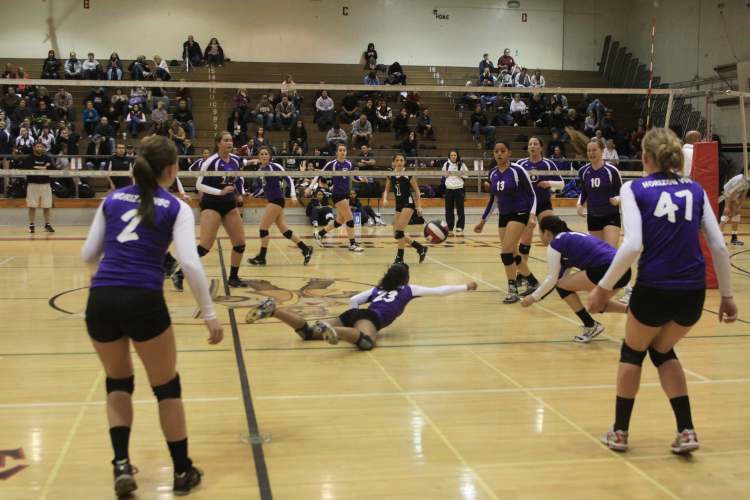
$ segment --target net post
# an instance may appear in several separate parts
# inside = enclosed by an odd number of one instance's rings
[[[664,126],[665,128],[669,128],[671,117],[673,106],[674,93],[670,88],[670,91],[668,97],[667,107],[665,117],[665,121]]]
[[[745,102],[745,96],[740,94],[739,100],[741,123],[742,140],[743,154],[743,165],[744,173],[745,177],[748,177],[748,141],[747,137],[748,135],[746,115]]]

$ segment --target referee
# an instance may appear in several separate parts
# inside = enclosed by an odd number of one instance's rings
[[[33,234],[35,231],[35,217],[37,208],[42,208],[45,224],[44,228],[46,232],[53,233],[54,230],[50,223],[50,210],[52,207],[52,193],[50,183],[50,177],[47,175],[31,175],[27,177],[27,188],[26,203],[28,208],[29,222],[29,232]],[[23,160],[23,168],[27,170],[32,170],[45,171],[54,168],[54,163],[51,158],[47,153],[46,145],[40,140],[37,140],[34,144],[32,153]]]

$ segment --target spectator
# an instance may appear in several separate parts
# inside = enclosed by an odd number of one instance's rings
[[[302,98],[297,94],[296,83],[294,82],[291,74],[287,74],[284,80],[281,84],[280,91],[282,95],[287,95],[298,111],[301,110]]]
[[[198,43],[194,41],[193,35],[188,35],[187,40],[183,44],[183,48],[182,57],[183,61],[189,61],[189,64],[193,66],[201,66],[203,63],[203,54],[200,47]]]
[[[322,90],[320,97],[316,99],[315,105],[316,111],[315,121],[322,132],[333,124],[335,120],[334,102],[326,90]]]
[[[125,144],[120,142],[116,144],[115,152],[109,160],[107,168],[110,172],[115,171],[131,171],[133,163],[133,159],[126,156],[126,148]],[[133,183],[132,177],[116,176],[114,177],[108,177],[110,189],[114,190],[129,186]]]
[[[489,57],[489,54],[485,53],[482,59],[479,64],[479,71],[480,79],[485,73],[488,69],[490,73],[494,72],[494,66],[492,62]]]
[[[17,107],[13,110],[12,115],[12,123],[19,124],[29,117],[31,113],[27,103],[26,99],[20,99]]]
[[[184,128],[185,128],[191,140],[195,138],[195,126],[192,113],[189,108],[186,99],[179,99],[177,107],[172,117]],[[238,144],[244,144],[248,138],[245,135],[245,139]],[[245,123],[244,116],[243,118],[243,126]]]
[[[49,176],[45,175],[35,175],[31,176],[27,176],[27,188],[26,203],[28,208],[29,224],[29,229],[30,233],[35,233],[35,217],[37,208],[42,208],[45,225],[45,231],[50,233],[55,232],[50,223],[50,211],[52,207],[52,195]],[[46,171],[54,169],[54,165],[51,157],[47,154],[46,149],[43,143],[40,141],[34,144],[33,149],[23,161],[23,168],[29,170],[37,170],[42,174]]]
[[[561,137],[560,130],[555,128],[551,130],[551,138],[547,146],[547,153],[546,151],[547,156],[552,156],[554,151],[555,147],[560,147],[564,155],[565,148],[565,144]]]
[[[125,94],[123,92],[122,88],[119,87],[115,89],[115,93],[110,97],[110,104],[114,106],[120,113],[122,117],[126,117],[128,109],[129,97]]]
[[[167,134],[167,127],[169,115],[162,101],[157,101],[156,107],[152,112],[150,118],[152,125],[152,129],[156,134],[166,136]]]
[[[109,149],[114,151],[115,141],[115,132],[114,128],[110,125],[109,120],[106,116],[101,116],[99,123],[94,131],[94,135],[99,135],[105,140],[109,142]]]
[[[532,83],[531,79],[528,74],[526,68],[521,68],[520,72],[516,74],[514,81],[515,87],[521,87],[528,88],[532,87]]]
[[[593,99],[590,103],[587,108],[586,113],[588,115],[593,112],[593,115],[595,122],[594,130],[601,127],[601,121],[605,116],[606,108],[602,102],[598,99]]]
[[[179,122],[176,120],[172,120],[169,126],[168,132],[168,136],[177,146],[181,151],[183,147],[187,138],[185,130],[181,127]]]
[[[376,123],[378,131],[390,131],[392,124],[392,109],[388,105],[385,99],[380,99],[378,105],[376,112]]]
[[[531,79],[531,86],[535,88],[542,88],[546,87],[546,82],[544,76],[542,75],[540,70],[536,70],[532,76]]]
[[[374,169],[376,165],[376,159],[372,154],[371,150],[369,146],[364,143],[360,148],[360,156],[356,162],[356,167],[360,170],[365,170]]]
[[[263,127],[270,128],[273,126],[274,118],[273,108],[267,94],[264,94],[255,109],[255,119],[258,126]]]
[[[148,98],[148,102],[152,109],[155,108],[157,103],[162,102],[164,109],[168,110],[170,101],[166,89],[162,87],[150,87],[147,92]],[[156,75],[155,80],[160,82],[161,78]]]
[[[377,70],[377,64],[378,54],[375,48],[374,43],[369,43],[365,52],[364,53],[365,69],[373,70]]]
[[[372,124],[367,119],[366,115],[360,115],[358,120],[355,121],[351,129],[352,141],[353,147],[359,147],[363,145],[370,145],[373,132]]]
[[[351,190],[349,200],[349,205],[352,212],[360,212],[361,223],[369,226],[373,226],[376,224],[382,226],[386,225],[382,220],[382,218],[374,210],[370,205],[363,205],[356,190]],[[361,195],[364,197],[371,197],[369,196]],[[376,195],[372,197],[379,196]]]
[[[499,72],[497,81],[497,85],[503,87],[513,87],[514,85],[513,78],[512,74],[508,71],[504,69]]]
[[[13,65],[9,62],[5,64],[5,69],[1,77],[4,79],[14,79],[18,76],[15,70],[13,70]]]
[[[81,61],[77,58],[76,53],[72,51],[69,58],[66,62],[64,66],[65,79],[80,79],[82,70],[81,65]]]
[[[192,110],[192,98],[191,91],[189,87],[178,87],[175,93],[175,97],[178,101],[184,99],[187,103],[188,109]],[[183,83],[187,80],[181,77],[180,82]]]
[[[377,123],[377,110],[375,105],[373,99],[367,99],[364,107],[361,112],[366,116],[369,122],[375,127]]]
[[[48,50],[48,57],[44,61],[41,76],[42,79],[60,79],[60,69],[61,63],[56,57],[54,50]]]
[[[311,200],[306,207],[306,213],[313,227],[326,226],[330,220],[334,220],[334,214],[333,210],[330,206],[329,200],[325,193],[322,189],[317,189]]]
[[[406,95],[404,102],[405,107],[406,107],[408,112],[411,117],[415,117],[419,115],[421,110],[421,106],[420,102],[422,97],[418,93],[409,91]]]
[[[108,163],[108,158],[104,158],[112,155],[112,151],[109,147],[109,142],[99,135],[94,135],[89,143],[87,147],[85,163],[84,165],[86,170],[102,170],[106,168]]]
[[[151,72],[144,55],[140,55],[131,63],[128,69],[130,73],[132,80],[137,81],[141,81],[146,79],[151,76]]]
[[[41,130],[37,137],[37,141],[41,141],[45,146],[45,150],[48,152],[52,152],[55,148],[55,144],[56,142],[54,134],[51,132],[50,128],[49,121],[45,121],[42,125]]]
[[[607,109],[604,118],[600,121],[599,128],[602,130],[604,138],[609,139],[614,139],[617,133],[617,128],[615,122],[613,112],[611,109]]]
[[[276,105],[276,119],[278,127],[284,130],[289,130],[296,121],[298,114],[293,103],[289,99],[288,95],[282,95],[281,102]]]
[[[122,118],[122,114],[112,103],[106,109],[103,117],[106,117],[116,136],[119,131],[121,123]]]
[[[499,70],[505,69],[511,76],[516,65],[514,58],[511,56],[511,52],[509,48],[505,48],[503,54],[499,59],[497,66]]]
[[[360,116],[359,102],[353,91],[347,91],[341,102],[341,110],[339,113],[339,122],[343,124],[350,124],[356,120]]]
[[[135,104],[127,115],[126,120],[129,132],[133,138],[137,137],[144,129],[146,124],[146,118],[142,110],[140,105]]]
[[[218,65],[216,66],[222,67],[224,63],[225,58],[223,49],[219,43],[218,39],[214,37],[209,42],[205,50],[204,59],[209,66]]]
[[[587,136],[591,137],[594,133],[597,128],[597,123],[595,111],[591,110],[588,114],[584,122],[584,132]]]
[[[122,80],[123,72],[123,67],[122,62],[119,56],[116,52],[112,52],[108,61],[106,71],[106,76],[107,80],[113,81],[117,81]]]
[[[347,145],[348,140],[346,132],[342,129],[338,123],[334,123],[331,129],[327,132],[326,137],[326,142],[329,152],[334,152],[339,144]]]
[[[527,108],[525,103],[521,99],[519,94],[514,94],[509,109],[514,121],[514,126],[519,126],[519,124],[526,124],[526,120]]]
[[[410,158],[409,163],[414,164],[416,160],[414,160],[418,155],[418,142],[415,131],[409,131],[407,137],[402,141],[400,149],[404,154],[407,158]]]
[[[434,130],[431,117],[429,108],[424,108],[421,113],[417,120],[417,124],[416,129],[420,136],[424,139],[434,139]]]
[[[551,94],[550,99],[551,103],[560,105],[564,111],[568,109],[568,101],[566,96],[562,94]]]
[[[229,118],[226,125],[226,129],[232,136],[234,144],[244,144],[248,141],[247,132],[247,126],[241,111],[236,108],[232,112],[232,114]]]
[[[572,167],[565,157],[563,147],[559,145],[556,145],[551,155],[549,155],[552,160],[557,166],[559,170],[568,170]]]
[[[389,66],[387,73],[387,78],[386,83],[390,85],[406,85],[407,79],[402,67],[399,62],[395,62]]]
[[[485,114],[482,110],[481,105],[477,104],[474,112],[471,116],[471,124],[473,136],[475,141],[479,141],[481,135],[485,135],[485,145],[486,149],[490,149],[494,148],[495,142],[495,126],[489,125],[488,120]]]
[[[96,110],[92,101],[87,101],[86,106],[83,112],[83,116],[84,128],[90,139],[94,132],[94,131],[99,122],[100,117],[98,111]]]
[[[103,87],[99,87],[91,90],[85,100],[87,103],[88,101],[92,102],[94,107],[101,116],[103,114],[109,101],[109,98],[104,88]]]
[[[20,104],[21,98],[16,92],[14,87],[8,87],[6,93],[2,96],[2,100],[0,103],[0,107],[5,110],[7,115],[11,115],[17,106]]]
[[[542,98],[542,94],[535,93],[532,97],[528,106],[529,110],[529,115],[535,126],[540,126],[543,118],[547,110],[544,102]]]
[[[494,76],[489,68],[485,68],[482,74],[480,74],[479,81],[479,86],[483,86],[487,84],[490,86],[494,86],[496,83],[496,77]]]
[[[83,62],[81,66],[82,72],[82,79],[89,80],[96,80],[100,79],[101,73],[101,66],[99,62],[94,57],[94,53],[89,52],[87,59]]]
[[[30,133],[29,128],[23,126],[19,128],[19,133],[15,140],[14,147],[14,154],[19,155],[26,155],[31,154],[34,147],[34,140]]]
[[[246,119],[249,106],[250,106],[250,100],[247,94],[246,89],[240,87],[237,91],[233,99],[233,104],[235,109],[239,110],[243,119]]]
[[[376,72],[374,71],[370,71],[364,76],[363,81],[364,85],[371,86],[377,86],[381,84]],[[360,96],[364,99],[371,98],[382,95],[378,92],[363,92]]]
[[[603,152],[603,157],[605,161],[611,163],[616,166],[619,164],[619,156],[615,146],[614,140],[610,137],[606,142],[606,146]]]
[[[495,106],[498,98],[498,93],[483,93],[479,96],[482,109],[486,109],[490,106]],[[492,87],[492,81],[484,80],[481,82],[481,86],[486,87]]]
[[[564,129],[564,120],[565,116],[563,115],[562,108],[559,104],[555,104],[554,108],[552,112],[548,114],[546,126],[550,128]]]
[[[308,150],[308,135],[305,127],[302,120],[298,118],[294,126],[290,130],[289,141],[293,148],[295,144],[300,146],[304,154],[306,154]]]
[[[253,156],[257,154],[261,147],[266,146],[271,147],[266,136],[264,127],[259,126],[256,130],[255,136],[254,136],[251,149],[248,156]]]
[[[446,173],[445,178],[445,216],[450,232],[455,231],[457,235],[463,233],[465,226],[465,213],[464,204],[465,196],[464,181],[468,172],[468,168],[461,158],[457,150],[451,150],[447,161],[443,164],[442,169]],[[456,214],[458,219],[456,224]]]
[[[171,80],[171,76],[169,68],[167,62],[158,55],[154,55],[153,58],[154,67],[153,74],[154,78],[159,78],[160,80],[167,81]]]
[[[408,126],[409,117],[407,109],[404,107],[402,107],[399,113],[393,121],[393,127],[395,138],[401,140],[409,131],[409,124]]]
[[[581,124],[580,119],[575,108],[568,108],[567,112],[563,120],[564,124],[564,127],[569,127],[579,131],[581,130]]]

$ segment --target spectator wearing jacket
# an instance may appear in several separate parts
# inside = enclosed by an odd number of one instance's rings
[[[42,79],[60,79],[60,71],[61,63],[56,57],[54,50],[48,50],[48,57],[44,61],[41,76]]]
[[[89,52],[87,59],[83,61],[81,65],[82,73],[82,79],[87,80],[99,80],[102,72],[100,62],[94,58],[94,53]]]
[[[485,74],[485,70],[488,69],[491,73],[494,72],[494,66],[492,62],[489,57],[489,54],[485,53],[482,59],[479,64],[479,72],[480,78]]]
[[[193,35],[188,35],[187,40],[183,43],[183,47],[182,56],[183,61],[188,60],[190,65],[195,66],[201,66],[203,63],[203,54],[201,50],[200,46],[194,39]]]
[[[81,61],[77,57],[74,51],[70,53],[70,56],[64,66],[65,79],[81,79],[81,71],[82,73]]]
[[[363,145],[371,145],[371,141],[373,132],[372,124],[367,119],[366,115],[360,115],[358,119],[353,123],[351,131],[352,141],[353,147],[359,147]]]
[[[289,130],[294,123],[296,122],[298,114],[293,103],[289,99],[288,95],[282,95],[281,101],[275,107],[277,126],[283,130]]]
[[[84,128],[90,139],[94,132],[94,131],[99,122],[100,118],[98,111],[96,110],[92,101],[87,101],[86,106],[83,112],[83,118]]]
[[[434,139],[434,130],[429,108],[424,108],[419,116],[417,120],[417,124],[416,129],[420,136],[424,139]]]
[[[206,47],[204,54],[204,59],[209,66],[213,66],[215,65],[220,67],[223,66],[225,58],[224,52],[217,38],[211,38],[211,39]]]

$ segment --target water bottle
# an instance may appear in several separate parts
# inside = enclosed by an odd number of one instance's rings
[[[361,212],[357,211],[356,210],[353,214],[354,227],[355,237],[360,237],[361,235],[362,223],[362,216]]]

